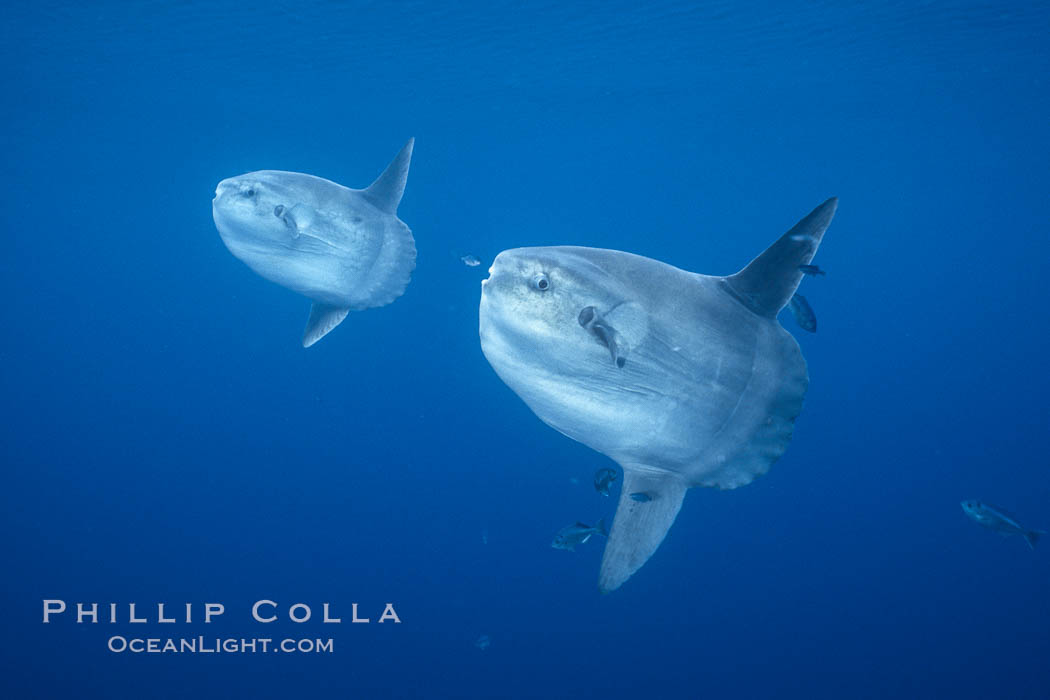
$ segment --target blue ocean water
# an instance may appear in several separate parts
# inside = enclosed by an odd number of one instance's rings
[[[1004,539],[969,522],[958,502],[975,497],[1008,506],[1030,527],[1050,529],[1050,483],[1045,446],[1050,420],[1047,312],[1050,8],[1046,3],[620,2],[45,2],[10,5],[0,29],[0,62],[6,71],[0,117],[6,245],[0,259],[5,341],[0,348],[3,562],[2,696],[11,698],[400,697],[1050,697],[1050,542],[1030,551],[1019,538]],[[545,427],[495,375],[478,348],[478,284],[498,251],[524,245],[575,244],[628,250],[711,275],[733,273],[829,195],[842,201],[816,260],[829,274],[802,283],[821,325],[813,336],[781,317],[803,346],[812,383],[789,450],[764,478],[736,491],[693,490],[661,550],[620,590],[602,597],[596,587],[601,542],[567,553],[548,546],[562,525],[611,517],[616,501],[595,494],[590,476],[611,461]],[[226,251],[212,223],[210,200],[219,179],[263,167],[308,172],[357,188],[369,184],[410,135],[418,140],[400,215],[415,234],[419,263],[405,295],[388,307],[356,313],[312,349],[299,347],[309,301],[258,277]],[[333,653],[132,654],[108,651],[111,636],[333,638]],[[42,625],[45,599],[121,604],[122,623],[76,624],[72,611]],[[194,623],[156,623],[156,603],[194,604]],[[275,600],[282,620],[268,625],[251,621],[251,604]],[[315,617],[299,625],[286,619],[290,604],[309,604]],[[199,621],[208,601],[227,606],[215,623]],[[125,605],[134,602],[153,619],[129,625]],[[376,623],[385,603],[393,603],[402,623]],[[342,624],[319,622],[325,601]],[[353,602],[371,624],[349,623]]]

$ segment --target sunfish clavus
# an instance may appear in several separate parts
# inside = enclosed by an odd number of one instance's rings
[[[403,294],[415,266],[416,249],[410,228],[396,216],[406,183],[414,141],[410,139],[382,174],[369,187],[358,191],[309,174],[269,170],[257,171],[220,181],[213,202],[213,219],[227,249],[259,275],[312,299],[313,303],[302,342],[308,348],[343,321],[349,311],[387,305]]]
[[[482,287],[478,326],[483,353],[502,380],[548,425],[617,461],[624,470],[624,483],[601,567],[599,586],[604,593],[618,588],[651,557],[672,525],[688,487],[737,488],[766,472],[787,447],[808,385],[807,368],[796,340],[777,322],[777,314],[793,296],[803,274],[799,267],[810,263],[834,214],[837,198],[823,203],[738,273],[723,278],[691,273],[649,258],[618,251],[576,247],[521,248],[504,251],[496,258]]]

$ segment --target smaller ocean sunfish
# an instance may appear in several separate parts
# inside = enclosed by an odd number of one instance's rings
[[[608,537],[608,531],[602,518],[595,527],[592,527],[580,522],[565,527],[560,530],[555,537],[551,546],[556,549],[560,549],[570,551],[575,551],[575,547],[579,544],[585,543],[590,539],[593,534],[597,534]]]
[[[1021,526],[1017,520],[1000,508],[977,500],[961,501],[961,507],[968,516],[980,525],[1004,535],[1021,534],[1030,548],[1034,549],[1039,537],[1046,531],[1038,530],[1030,530]]]
[[[381,175],[366,189],[354,190],[313,175],[272,170],[256,171],[223,180],[217,187],[213,203],[213,218],[221,238],[231,253],[259,275],[309,298],[313,303],[301,344],[308,348],[342,322],[350,311],[383,306],[403,295],[416,261],[415,243],[409,227],[396,216],[406,183],[414,142],[411,138]]]

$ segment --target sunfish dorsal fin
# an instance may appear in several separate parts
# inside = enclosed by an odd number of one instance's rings
[[[349,312],[349,308],[342,308],[322,304],[318,302],[314,302],[311,308],[311,312],[305,329],[302,342],[304,348],[314,344],[342,322]]]
[[[774,318],[791,298],[803,276],[799,266],[810,263],[836,210],[838,201],[834,196],[816,208],[739,272],[724,279],[731,292],[757,314]]]
[[[414,138],[410,138],[384,171],[369,187],[362,191],[363,195],[375,206],[382,211],[395,215],[405,188],[414,144]]]
[[[604,552],[599,578],[599,588],[602,593],[608,593],[618,588],[649,559],[662,542],[680,510],[687,487],[681,477],[667,472],[641,471],[625,465],[623,483],[617,510]],[[644,492],[649,498],[642,503],[630,496]]]

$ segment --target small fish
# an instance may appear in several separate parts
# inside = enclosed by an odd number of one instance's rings
[[[480,259],[473,255],[463,255],[460,259],[466,266],[471,267],[478,267],[481,263]]]
[[[474,644],[478,649],[484,651],[491,645],[491,641],[490,637],[486,634],[481,634]]]
[[[980,525],[1004,535],[1021,534],[1030,548],[1034,550],[1039,538],[1046,531],[1038,530],[1029,530],[1020,525],[1016,518],[997,507],[977,500],[961,501],[962,508],[967,515]]]
[[[789,301],[789,307],[799,327],[806,331],[815,333],[817,329],[817,320],[815,314],[805,298],[796,292]]]
[[[610,468],[603,468],[596,471],[594,478],[594,487],[599,493],[605,496],[609,496],[609,485],[617,479],[617,474],[615,470]]]
[[[819,242],[814,236],[806,234],[792,234],[788,236],[790,240],[795,242],[815,244]]]
[[[644,492],[635,492],[637,493],[632,493],[628,496],[633,500],[640,503],[644,503],[648,502],[652,500],[652,496],[648,493]]]
[[[806,275],[815,276],[824,276],[827,274],[819,266],[810,264],[798,265],[798,269]]]
[[[586,543],[593,534],[599,534],[608,537],[608,531],[602,518],[595,527],[592,527],[580,522],[565,527],[556,534],[551,546],[556,549],[560,549],[570,551],[575,551],[575,547],[579,544]]]
[[[481,533],[481,540],[483,545],[488,545],[488,532],[487,527],[483,527]]]

